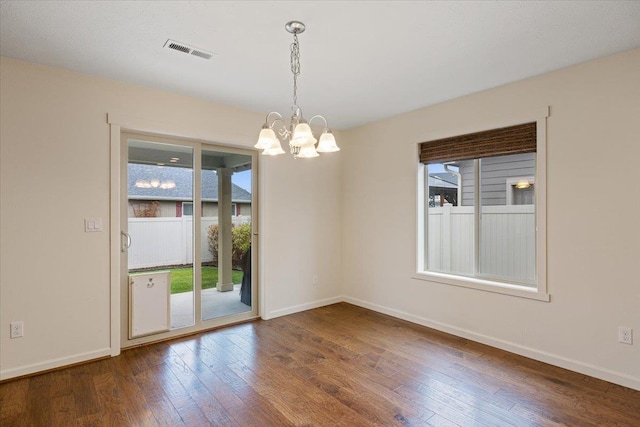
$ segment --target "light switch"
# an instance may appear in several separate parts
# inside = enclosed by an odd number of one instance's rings
[[[102,231],[102,219],[100,218],[85,218],[85,232],[98,232]]]

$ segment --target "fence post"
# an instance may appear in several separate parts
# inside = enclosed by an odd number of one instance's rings
[[[441,232],[441,238],[442,270],[447,272],[451,271],[451,224],[451,218],[452,204],[446,204],[442,207]]]

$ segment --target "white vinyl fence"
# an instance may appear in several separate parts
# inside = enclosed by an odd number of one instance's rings
[[[171,217],[147,218],[128,218],[128,232],[131,237],[131,246],[128,252],[128,266],[130,270],[144,268],[173,265],[188,264],[193,263],[193,216],[184,216],[179,218]],[[213,257],[208,248],[208,227],[218,223],[218,217],[203,217],[202,221],[201,234],[201,253],[203,262],[212,261]],[[236,216],[231,220],[235,226],[250,222],[250,216]]]
[[[478,272],[487,276],[506,277],[525,282],[535,282],[535,210],[533,205],[521,205],[517,206],[486,206],[482,208],[480,229],[479,258]],[[427,240],[427,266],[428,270],[467,275],[474,275],[474,206],[446,206],[428,209]]]

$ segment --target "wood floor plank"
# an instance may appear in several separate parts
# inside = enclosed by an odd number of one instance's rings
[[[180,363],[180,359],[174,355],[161,367],[156,368],[156,377],[168,399],[179,415],[183,423],[187,426],[208,426],[212,424],[206,417],[179,380],[174,375],[171,365],[175,363]]]
[[[133,424],[153,427],[158,425],[151,410],[149,409],[145,394],[138,384],[129,364],[129,358],[124,358],[115,362],[112,358],[108,361],[110,366],[115,388],[116,388],[119,397],[121,397],[125,403]]]
[[[134,377],[136,382],[145,395],[148,409],[151,411],[157,424],[161,426],[173,426],[177,427],[185,425],[182,419],[165,393],[152,368],[140,372]]]
[[[377,407],[379,411],[390,411],[383,415],[381,419],[387,419],[391,416],[407,425],[421,423],[431,417],[434,413],[392,392],[402,384],[391,377],[386,376],[362,364],[352,363],[354,359],[347,359],[340,356],[340,352],[326,341],[312,338],[310,334],[301,329],[296,336],[298,350],[291,355],[290,362],[290,368],[295,372],[299,372],[306,368],[311,374],[310,381],[339,399],[345,404],[359,413],[364,412],[358,408],[360,401],[367,399],[367,406]],[[343,390],[356,389],[359,394],[352,402]],[[346,386],[340,383],[342,379],[351,379],[356,386]],[[337,397],[338,391],[342,391],[343,396]],[[283,331],[279,330],[275,332],[281,336]]]
[[[23,378],[0,385],[0,424],[4,424],[15,423],[17,419],[24,418],[27,406],[27,395],[29,387],[30,378]]]
[[[101,405],[104,410],[100,412],[103,416],[103,424],[109,426],[115,426],[132,425],[134,421],[130,418],[128,409],[117,388],[112,373],[97,374],[93,378],[97,395]]]
[[[52,398],[51,405],[53,409],[52,420],[52,425],[57,426],[71,426],[75,424],[77,417],[75,411],[75,401],[73,396],[71,393]]]
[[[27,425],[53,425],[53,420],[54,408],[50,404],[50,398],[54,381],[51,381],[51,376],[37,376],[30,379],[27,397],[27,405],[28,409],[25,414]]]
[[[565,418],[564,420],[548,418],[544,414],[536,412],[524,407],[519,404],[517,404],[510,410],[515,414],[528,419],[536,423],[536,425],[542,426],[555,427],[559,427],[575,425],[585,425],[578,420],[574,420],[571,424],[568,423],[569,420]]]
[[[69,374],[73,377],[73,391],[76,415],[80,418],[86,417],[90,419],[92,415],[100,413],[102,409],[99,402],[98,397],[93,379],[95,368],[102,362],[97,362],[70,368],[73,372]]]
[[[220,360],[212,358],[213,354],[206,347],[197,345],[175,346],[174,348],[178,354],[184,355],[184,361],[207,389],[209,393],[218,400],[226,412],[240,425],[258,425],[264,423],[268,425],[286,425],[286,420],[270,405],[264,399],[260,399],[258,394],[227,368],[221,369],[216,365],[208,364],[213,360]],[[185,350],[193,352],[191,358]]]
[[[128,426],[337,426],[551,426],[634,426],[640,426],[640,392],[616,385],[351,305],[341,303],[270,320],[247,323],[124,351],[120,356],[0,384],[0,426],[5,427],[27,426],[34,427],[103,426],[107,425]]]
[[[247,366],[239,362],[231,368],[241,377],[249,372],[256,374],[261,380],[251,386],[258,386],[262,394],[266,392],[271,393],[291,387],[291,395],[288,396],[290,409],[286,411],[282,411],[289,421],[298,424],[312,423],[312,425],[326,425],[331,422],[327,415],[327,408],[331,409],[331,414],[341,420],[348,420],[351,425],[366,425],[365,420],[350,408],[339,404],[333,395],[324,391],[320,387],[313,388],[308,386],[314,384],[308,381],[306,377],[302,377],[288,367],[273,363],[251,363]],[[287,359],[288,355],[271,354],[271,358],[279,362]],[[283,337],[286,344],[291,344],[295,337],[279,336],[282,341]],[[278,399],[273,400],[275,406],[282,404]],[[256,362],[265,358],[255,358]],[[287,383],[282,383],[285,378]],[[263,390],[263,386],[268,387]]]

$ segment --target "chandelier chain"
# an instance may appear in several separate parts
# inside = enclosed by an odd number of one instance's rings
[[[297,78],[300,73],[300,56],[299,45],[298,41],[297,34],[294,34],[294,42],[292,43],[290,48],[291,52],[291,69],[293,76],[293,102],[296,107],[297,105]]]

